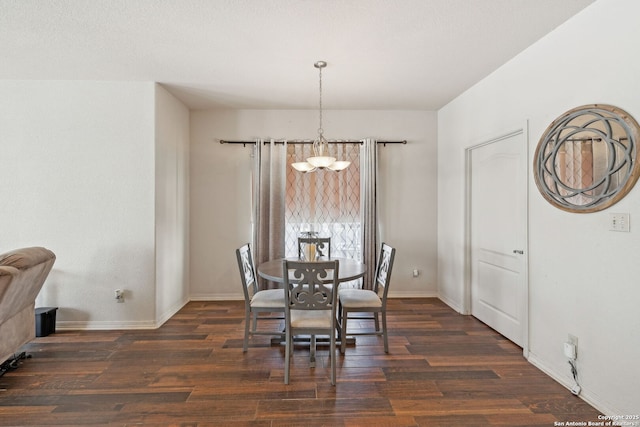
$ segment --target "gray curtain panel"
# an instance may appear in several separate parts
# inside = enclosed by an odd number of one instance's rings
[[[367,266],[367,272],[363,279],[363,289],[373,289],[373,279],[375,275],[376,259],[379,243],[377,191],[378,162],[377,151],[377,141],[368,138],[364,140],[361,149],[361,203],[362,241],[361,245],[362,249],[362,260]]]
[[[254,228],[253,232],[254,238],[253,249],[256,266],[268,260],[284,257],[285,224],[286,160],[286,150],[287,144],[281,142],[277,144],[272,140],[265,144],[262,139],[258,139],[255,145],[253,187],[254,210],[253,214]],[[274,288],[278,285],[261,280],[260,288]]]

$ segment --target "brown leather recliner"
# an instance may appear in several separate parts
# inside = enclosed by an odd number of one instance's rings
[[[11,251],[0,255],[0,363],[10,358],[25,344],[32,340],[35,336],[35,300],[52,268],[56,258],[55,254],[46,248],[38,247],[30,247]]]

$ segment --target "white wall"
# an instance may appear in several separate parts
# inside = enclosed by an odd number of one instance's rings
[[[188,300],[189,279],[188,270],[188,217],[189,189],[188,185],[189,163],[189,109],[161,86],[156,84],[156,112],[155,117],[156,139],[155,165],[156,183],[155,199],[156,213],[156,238],[155,242],[156,252],[156,323],[161,324],[178,311]]]
[[[212,111],[192,111],[191,116],[191,175],[190,248],[191,299],[242,299],[239,276],[234,250],[251,239],[251,146],[221,145],[216,139],[237,140],[252,140],[257,137],[283,139],[311,139],[317,134],[317,111],[216,110]],[[325,136],[330,139],[360,139],[366,137],[389,140],[407,139],[409,144],[380,146],[381,203],[382,239],[397,248],[390,296],[432,296],[436,294],[436,132],[436,116],[434,112],[416,111],[323,111]],[[417,279],[410,276],[415,267],[423,272]]]
[[[0,81],[0,150],[3,162],[0,172],[3,204],[0,214],[0,252],[27,246],[45,246],[56,253],[57,261],[36,302],[36,306],[58,306],[57,328],[130,328],[155,326],[155,297],[155,211],[154,196],[155,180],[154,83],[55,81]],[[126,302],[122,304],[115,303],[114,292],[116,288],[124,289]]]
[[[578,369],[583,398],[607,414],[637,414],[640,407],[640,370],[637,363],[640,358],[640,317],[638,313],[640,265],[637,259],[640,252],[640,227],[634,226],[640,218],[640,186],[636,186],[626,198],[605,211],[589,214],[571,214],[555,208],[546,202],[538,192],[529,169],[529,243],[530,361],[564,384],[571,384],[569,366],[563,354],[562,344],[570,333],[578,337]],[[440,297],[458,310],[463,302],[464,253],[464,149],[529,121],[529,155],[531,160],[539,138],[549,124],[565,111],[584,104],[603,103],[619,106],[640,121],[640,60],[637,54],[640,30],[636,20],[640,13],[640,2],[633,0],[599,0],[438,112],[438,279]],[[630,212],[632,228],[630,233],[608,232],[608,216],[610,212]]]

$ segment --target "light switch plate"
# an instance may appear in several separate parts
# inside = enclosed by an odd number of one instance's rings
[[[609,223],[610,225],[609,229],[610,231],[629,232],[630,230],[630,217],[629,213],[610,213],[609,216]]]

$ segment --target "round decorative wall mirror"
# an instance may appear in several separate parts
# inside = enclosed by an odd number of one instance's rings
[[[628,193],[637,181],[639,173],[638,160],[638,141],[640,134],[640,127],[633,117],[624,111],[614,106],[599,104],[578,107],[568,111],[551,123],[542,136],[536,149],[534,160],[534,176],[537,187],[546,200],[556,207],[570,212],[585,213],[602,210],[616,203]]]

